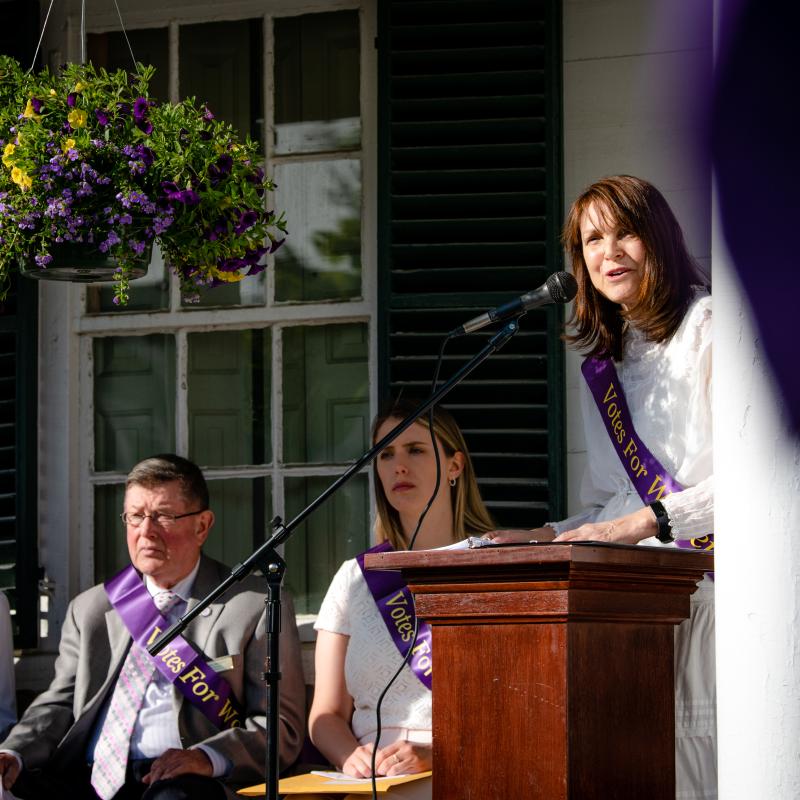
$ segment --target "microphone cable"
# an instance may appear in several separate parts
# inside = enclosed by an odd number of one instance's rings
[[[413,592],[410,596],[414,619],[414,627],[410,643],[403,659],[395,673],[390,679],[381,693],[376,704],[376,733],[371,756],[371,780],[372,800],[378,800],[377,793],[376,758],[382,730],[381,717],[381,709],[384,698],[408,662],[415,646],[418,637],[419,621],[416,610]],[[429,432],[435,458],[436,472],[436,479],[432,494],[419,517],[414,531],[408,545],[408,551],[412,551],[423,522],[437,496],[441,483],[441,461],[434,428],[434,406],[428,410]],[[432,392],[436,392],[445,348],[454,332],[450,332],[445,337],[441,344],[435,368],[432,384]]]

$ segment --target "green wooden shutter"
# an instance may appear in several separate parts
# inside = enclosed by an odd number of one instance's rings
[[[38,559],[38,532],[36,506],[37,438],[37,284],[33,281],[15,278],[5,302],[0,307],[0,589],[4,590],[14,611],[13,627],[16,647],[35,647],[37,643]]]
[[[427,396],[442,336],[473,315],[541,285],[550,273],[560,268],[561,251],[557,241],[561,208],[560,3],[526,0],[421,0],[379,3],[379,298],[380,394]],[[520,334],[450,394],[443,404],[454,413],[466,434],[484,497],[499,524],[530,527],[563,515],[563,350],[559,339],[563,308],[531,311],[522,321]],[[483,346],[491,330],[450,342],[441,377],[446,378]]]

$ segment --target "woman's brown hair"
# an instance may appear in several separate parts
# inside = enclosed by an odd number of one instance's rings
[[[433,428],[435,436],[447,457],[452,457],[457,451],[464,455],[463,469],[454,486],[449,488],[453,513],[453,541],[458,541],[468,536],[479,535],[496,528],[481,498],[472,463],[462,432],[450,413],[437,406],[433,413]],[[373,474],[376,496],[377,517],[375,523],[376,539],[378,543],[388,540],[396,550],[406,549],[407,545],[398,513],[388,501],[377,473],[376,461],[373,461]],[[376,441],[377,430],[389,419],[404,420],[420,405],[408,399],[398,399],[387,406],[374,420],[372,426],[372,442]],[[429,413],[425,412],[417,421],[429,430]]]
[[[605,178],[589,186],[572,204],[562,234],[562,243],[570,255],[573,269],[578,285],[578,292],[571,321],[576,333],[566,336],[567,341],[594,356],[622,359],[624,323],[628,321],[644,333],[648,339],[657,342],[666,341],[676,332],[694,295],[693,286],[705,282],[697,264],[688,251],[678,222],[662,194],[649,182],[632,176],[620,175]],[[647,254],[637,300],[626,310],[604,297],[592,284],[584,259],[580,226],[583,216],[592,204],[604,224],[634,233],[642,242]]]

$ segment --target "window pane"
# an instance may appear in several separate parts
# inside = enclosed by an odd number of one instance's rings
[[[366,475],[357,475],[342,487],[297,528],[285,545],[284,558],[287,564],[286,585],[292,591],[297,613],[314,613],[318,611],[333,574],[341,563],[369,547],[369,515],[368,480]],[[322,493],[335,479],[330,476],[286,479],[286,517],[290,520]]]
[[[163,101],[168,99],[168,28],[163,28],[128,30],[127,35],[136,61],[156,67],[156,71],[150,86],[150,97]],[[95,67],[103,67],[109,71],[124,69],[130,72],[133,66],[128,44],[122,31],[87,35],[87,50],[89,59]]]
[[[265,271],[256,275],[246,277],[239,282],[210,288],[197,288],[198,302],[188,302],[181,298],[181,307],[187,310],[199,308],[264,305],[266,296]]]
[[[94,541],[94,573],[96,582],[103,582],[130,563],[127,546],[125,527],[119,516],[123,510],[125,487],[123,483],[114,485],[104,485],[95,487]],[[135,462],[130,462],[128,469],[132,468]]]
[[[215,522],[203,549],[206,554],[230,566],[240,563],[266,540],[272,513],[272,504],[269,478],[260,477],[251,479],[208,480],[211,507],[215,515]]]
[[[93,344],[94,366],[95,469],[99,471],[120,471],[126,473],[137,462],[156,453],[173,451],[175,446],[175,346],[173,337],[166,335],[95,338]]]
[[[358,14],[355,10],[276,19],[274,27],[275,43],[275,148],[277,154],[357,148],[360,143],[360,113],[359,92],[360,76]]]
[[[217,118],[232,124],[242,140],[248,135],[263,148],[262,47],[262,20],[255,19],[229,22],[218,22],[180,26],[179,63],[180,97],[194,97],[199,104],[206,103]]]
[[[262,19],[208,23],[180,26],[180,93],[182,97],[194,96],[198,103],[206,103],[218,119],[231,123],[242,139],[249,135],[263,151]],[[198,291],[199,303],[180,302],[184,309],[260,305],[265,304],[265,274],[261,273],[237,283]]]
[[[165,266],[160,250],[154,246],[151,260],[146,276],[131,281],[130,300],[126,306],[116,306],[113,302],[113,282],[95,283],[87,286],[87,313],[105,313],[113,311],[117,314],[127,311],[137,311],[164,310],[169,308],[169,283],[172,275]]]
[[[342,463],[357,459],[369,446],[368,359],[367,325],[363,324],[288,327],[283,331],[284,395],[284,461],[299,463]]]
[[[270,440],[270,330],[257,329],[237,331],[188,334],[188,383],[189,457],[197,463],[206,466],[224,466],[268,463],[272,458]]]
[[[277,186],[275,204],[286,212],[289,235],[284,245],[275,253],[275,295],[277,301],[312,301],[355,298],[361,296],[361,180],[360,161],[351,159],[332,161],[317,161],[276,165],[274,172]]]

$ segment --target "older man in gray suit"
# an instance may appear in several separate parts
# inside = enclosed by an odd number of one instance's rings
[[[177,455],[161,455],[139,462],[127,477],[123,516],[131,565],[110,580],[79,595],[70,604],[64,624],[53,681],[47,691],[36,699],[0,747],[0,771],[4,786],[22,798],[61,796],[108,800],[222,800],[244,786],[263,781],[266,752],[265,719],[265,581],[251,576],[240,582],[193,620],[181,637],[153,659],[145,649],[163,628],[203,598],[229,574],[229,569],[200,552],[214,522],[205,481],[198,467]],[[291,601],[283,604],[281,651],[280,753],[282,769],[295,760],[302,743],[304,727],[304,690],[297,633]]]

